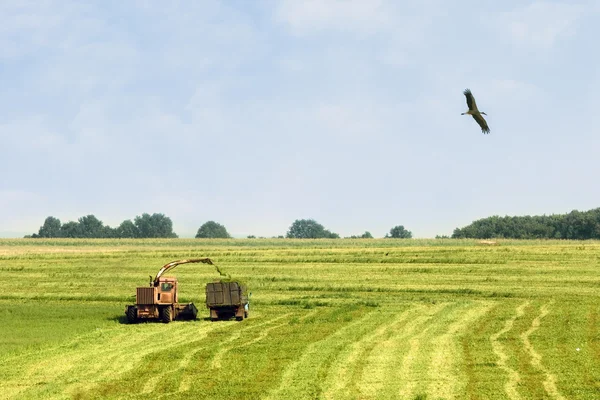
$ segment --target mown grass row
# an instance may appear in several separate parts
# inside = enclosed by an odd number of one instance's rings
[[[174,398],[304,399],[453,398],[459,399],[550,398],[594,399],[600,392],[600,273],[599,242],[532,241],[500,241],[494,246],[481,245],[476,241],[345,240],[299,241],[277,239],[227,240],[61,240],[0,240],[0,272],[11,287],[0,295],[0,352],[0,398],[159,398],[162,394]],[[205,283],[220,278],[212,266],[183,265],[174,271],[180,282],[182,301],[193,301],[200,307],[200,319],[192,322],[124,324],[123,305],[134,301],[135,286],[144,286],[166,261],[207,255],[229,274],[248,283],[252,292],[250,320],[209,323],[203,303]]]

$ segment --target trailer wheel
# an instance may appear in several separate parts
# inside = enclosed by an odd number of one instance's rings
[[[161,319],[163,323],[168,323],[172,321],[172,314],[171,307],[168,306],[163,308],[160,311],[161,315]]]
[[[135,307],[128,307],[127,311],[126,316],[128,323],[132,324],[137,322],[137,311]]]

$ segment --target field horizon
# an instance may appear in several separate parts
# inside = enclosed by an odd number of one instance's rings
[[[98,399],[102,398],[325,399],[600,399],[600,241],[529,240],[405,239],[0,239],[0,269],[7,283],[0,297],[0,361],[0,398],[57,398]],[[204,302],[204,285],[221,278],[211,265],[184,264],[168,274],[179,279],[181,302],[194,302],[199,310],[198,320],[126,324],[123,307],[135,303],[135,287],[148,285],[148,278],[170,261],[192,257],[209,257],[224,271],[247,284],[252,295],[248,320],[210,322]]]

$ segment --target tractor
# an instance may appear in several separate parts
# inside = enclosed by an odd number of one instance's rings
[[[128,322],[133,323],[147,319],[158,319],[165,323],[168,323],[175,319],[195,319],[198,311],[196,307],[193,303],[183,304],[178,304],[178,298],[177,279],[172,277],[162,277],[163,273],[179,265],[189,263],[202,263],[214,265],[209,258],[199,258],[197,259],[192,259],[173,261],[163,266],[159,271],[154,279],[150,275],[150,283],[149,287],[138,287],[136,291],[136,304],[125,306],[125,314]]]

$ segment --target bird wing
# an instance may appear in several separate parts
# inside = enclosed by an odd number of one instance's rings
[[[477,106],[474,97],[471,92],[470,89],[467,89],[463,92],[466,98],[467,103],[469,110],[474,111],[472,110],[477,110]]]
[[[490,132],[490,130],[485,119],[479,114],[474,114],[476,115],[472,115],[472,116],[479,125],[480,126],[483,133],[486,134]]]

